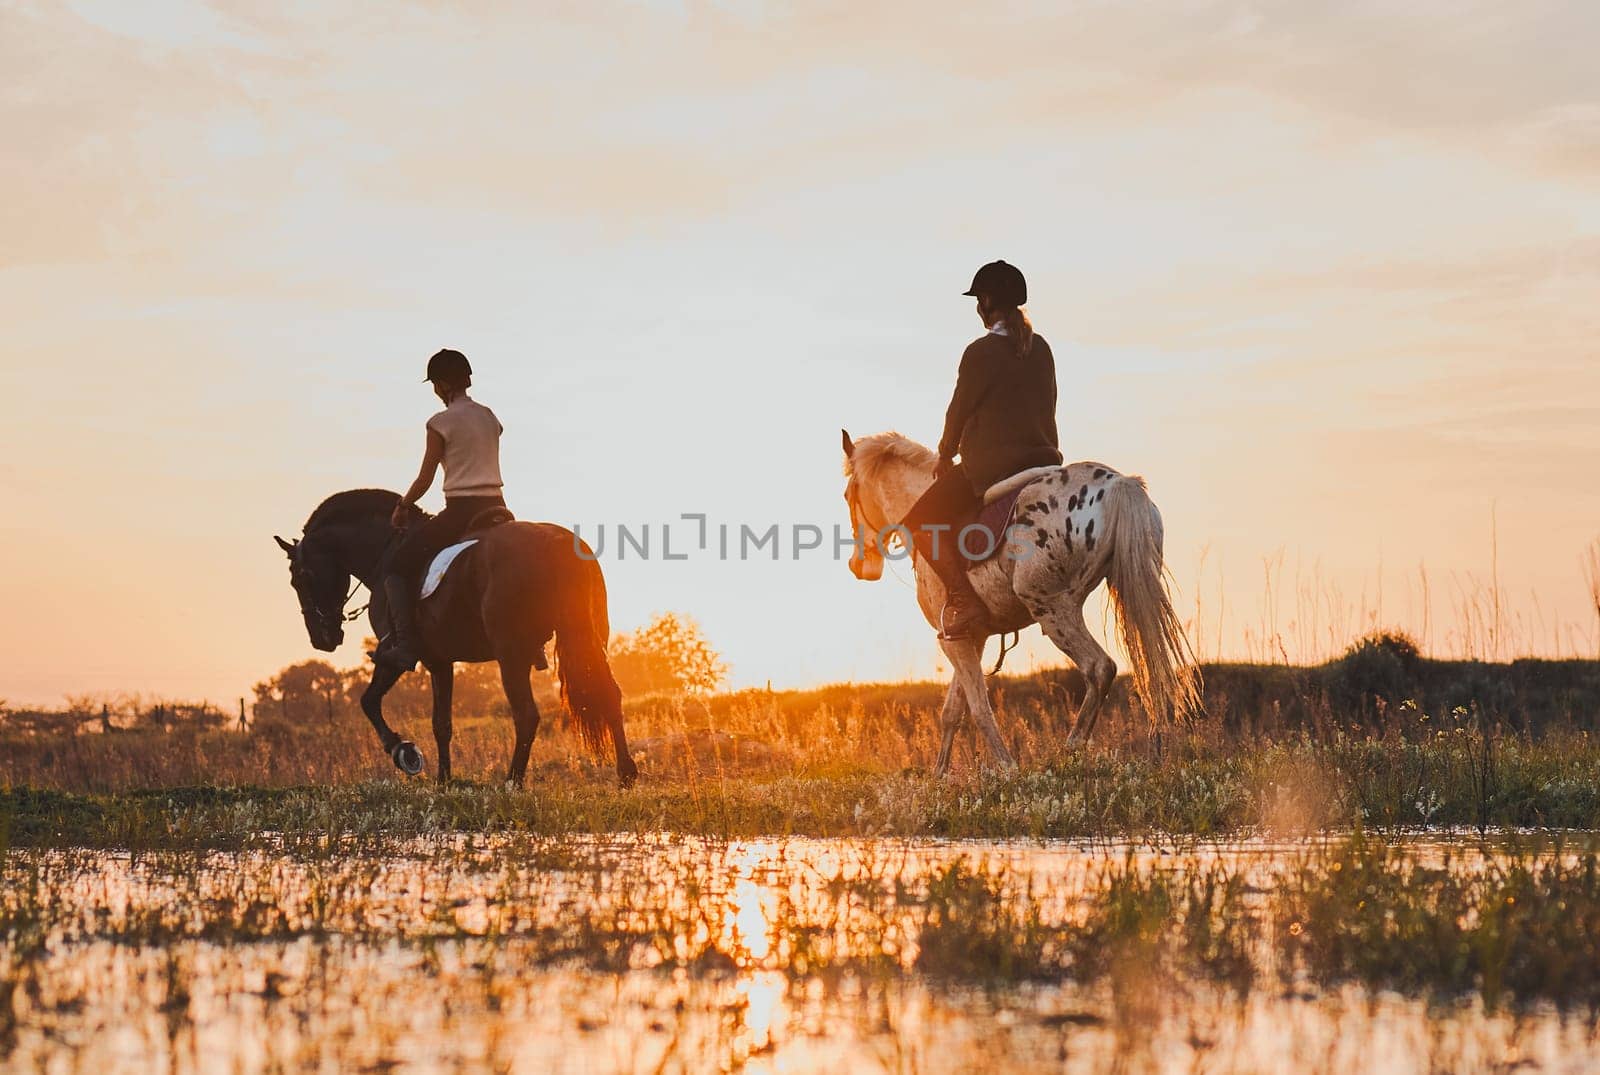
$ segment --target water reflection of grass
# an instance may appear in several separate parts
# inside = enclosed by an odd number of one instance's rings
[[[1284,854],[1083,855],[1051,871],[952,850],[911,854],[877,842],[826,848],[812,841],[772,841],[753,850],[719,843],[520,838],[425,842],[402,855],[352,854],[287,860],[263,853],[11,851],[0,873],[0,939],[8,998],[28,979],[30,967],[76,945],[100,942],[171,949],[186,942],[233,944],[334,936],[374,944],[401,943],[427,953],[443,942],[508,944],[533,965],[578,964],[597,971],[681,971],[696,975],[776,974],[789,981],[917,977],[966,983],[1075,982],[1133,997],[1157,984],[1207,983],[1244,995],[1264,987],[1331,988],[1347,982],[1438,999],[1475,993],[1489,1007],[1538,1001],[1600,1008],[1600,861],[1593,850],[1520,842],[1489,849],[1414,849],[1359,834]]]

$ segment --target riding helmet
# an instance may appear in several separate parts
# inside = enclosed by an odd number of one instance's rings
[[[429,358],[425,380],[429,382],[441,379],[453,382],[458,382],[468,379],[472,374],[471,366],[464,354],[454,349],[442,349]]]
[[[993,300],[1003,306],[1021,306],[1027,303],[1027,286],[1022,272],[1002,259],[984,265],[977,271],[970,287],[964,294],[970,296],[975,296],[981,293],[989,295]]]

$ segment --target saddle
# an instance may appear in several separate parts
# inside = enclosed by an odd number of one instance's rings
[[[515,517],[506,506],[496,506],[483,509],[471,518],[466,529],[466,535],[474,535],[503,524],[515,521]]]
[[[962,556],[971,564],[983,563],[1002,552],[1007,544],[1006,533],[1017,503],[1026,488],[1039,479],[1061,470],[1061,466],[1040,466],[1026,469],[994,483],[985,492],[982,498],[982,507],[976,519],[957,528],[958,535],[969,527],[979,527],[984,533],[967,532],[969,537],[957,543]]]
[[[419,600],[426,600],[437,590],[451,564],[466,550],[476,543],[487,531],[504,524],[515,521],[514,515],[504,505],[487,508],[473,516],[462,539],[437,553],[430,562],[421,581]]]

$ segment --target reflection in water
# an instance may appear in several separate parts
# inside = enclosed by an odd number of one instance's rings
[[[1079,924],[1109,861],[1159,871],[1181,860],[1230,861],[1246,875],[1287,849],[1250,843],[1176,855],[1144,848],[998,843],[772,840],[731,843],[647,837],[545,840],[476,837],[306,859],[277,855],[10,851],[0,868],[0,1068],[65,1070],[456,1069],[507,1071],[705,1071],[1237,1070],[1356,1071],[1586,1070],[1600,1062],[1592,1022],[1539,1007],[1488,1012],[1478,1000],[1441,1005],[1361,989],[1177,979],[1128,961],[1095,978],[1035,978],[1024,961],[1033,923]],[[980,917],[1019,914],[1013,936]],[[1456,847],[1454,869],[1478,868]]]

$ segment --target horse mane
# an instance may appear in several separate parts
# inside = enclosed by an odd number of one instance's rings
[[[315,527],[353,521],[364,521],[374,516],[387,517],[400,497],[397,493],[384,489],[369,488],[343,491],[327,497],[309,516],[303,528],[303,533],[308,533]],[[413,506],[414,511],[426,518],[426,513]]]
[[[858,476],[869,481],[875,480],[885,468],[898,463],[931,472],[937,460],[936,452],[899,433],[891,431],[872,435],[854,441],[853,451],[844,464],[847,476]]]

